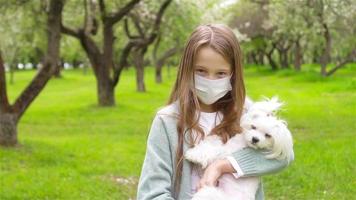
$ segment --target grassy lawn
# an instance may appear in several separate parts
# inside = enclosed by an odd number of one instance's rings
[[[117,107],[101,108],[96,106],[96,85],[94,77],[89,73],[85,75],[80,71],[63,71],[63,79],[52,79],[45,89],[30,107],[22,118],[18,127],[19,139],[21,146],[14,149],[0,148],[0,199],[130,199],[134,199],[138,179],[145,151],[146,139],[152,119],[157,109],[166,103],[175,77],[174,69],[170,76],[164,71],[164,83],[159,85],[154,83],[154,70],[146,69],[146,93],[136,93],[135,88],[135,78],[133,70],[124,71],[116,92]],[[296,73],[290,70],[272,72],[262,67],[246,68],[245,75],[248,95],[257,101],[262,95],[269,96],[278,95],[286,104],[281,114],[288,122],[294,138],[295,160],[292,165],[280,173],[264,177],[264,186],[266,199],[353,199],[356,195],[356,122],[356,65],[339,71],[333,77],[323,78],[312,70]],[[12,102],[35,73],[27,71],[15,73],[15,84],[7,86],[9,95]]]

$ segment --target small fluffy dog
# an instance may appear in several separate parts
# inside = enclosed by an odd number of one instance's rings
[[[242,134],[237,134],[231,138],[224,144],[219,136],[215,135],[211,135],[207,136],[192,148],[187,150],[184,155],[187,160],[199,164],[204,169],[211,163],[218,159],[222,159],[234,152],[249,146],[255,149],[264,149],[266,153],[266,158],[271,159],[285,159],[289,162],[293,149],[293,143],[291,134],[287,127],[286,122],[276,117],[276,113],[282,105],[276,96],[270,99],[265,98],[263,101],[252,103],[248,106],[241,118],[241,126],[243,130]],[[223,174],[219,179],[219,183],[218,187],[206,187],[202,188],[192,196],[192,200],[239,200],[254,199],[260,181],[259,177],[236,178],[231,174]]]

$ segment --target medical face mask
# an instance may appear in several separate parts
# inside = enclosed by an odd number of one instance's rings
[[[223,78],[213,80],[205,78],[199,75],[195,74],[195,87],[198,98],[205,104],[209,105],[212,104],[222,97],[228,92],[232,89],[231,83],[230,82],[231,76],[230,76]]]

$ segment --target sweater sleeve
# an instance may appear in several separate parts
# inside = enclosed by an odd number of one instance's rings
[[[172,181],[173,171],[172,159],[170,153],[170,148],[167,133],[162,120],[157,114],[152,123],[148,137],[147,142],[146,152],[141,172],[140,178],[138,183],[137,196],[137,200],[175,200],[172,196]]]
[[[269,159],[266,158],[264,153],[260,150],[256,150],[250,147],[248,147],[232,153],[231,157],[233,157],[236,161],[243,174],[241,177],[257,176],[261,176],[274,173],[280,171],[290,164],[294,159],[294,152],[292,152],[291,158],[289,161],[285,160]]]

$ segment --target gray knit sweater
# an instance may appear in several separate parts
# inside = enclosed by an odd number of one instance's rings
[[[153,120],[147,141],[147,147],[144,161],[138,185],[137,194],[137,200],[173,200],[175,195],[173,193],[173,186],[175,174],[175,167],[174,163],[175,159],[175,151],[177,147],[178,139],[176,126],[177,122],[177,104],[174,103],[159,110]],[[263,153],[248,147],[233,153],[232,156],[235,159],[242,170],[244,175],[241,177],[256,176],[260,176],[280,171],[288,165],[286,161],[281,161],[274,159],[266,159]],[[180,189],[177,200],[186,200],[191,199],[191,164],[188,160],[184,160]],[[260,200],[264,199],[262,180],[256,193],[256,200]],[[189,148],[187,143],[183,143],[183,150],[185,152]],[[291,162],[294,158],[293,154]]]

